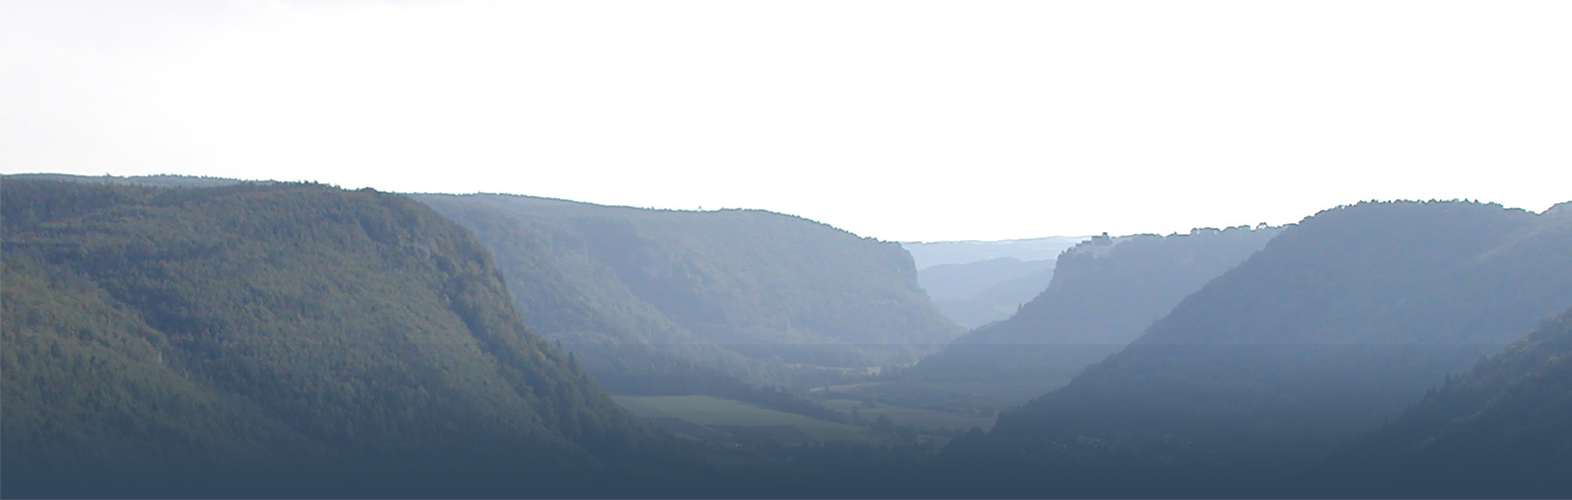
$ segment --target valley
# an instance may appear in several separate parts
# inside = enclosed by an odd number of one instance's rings
[[[590,496],[638,491],[684,496],[754,496],[765,490],[808,496],[1143,496],[1169,490],[1204,495],[1356,495],[1442,490],[1432,471],[1473,472],[1493,489],[1455,490],[1529,496],[1559,492],[1571,453],[1552,445],[1563,430],[1565,312],[1572,301],[1572,215],[1564,206],[1537,213],[1472,202],[1374,202],[1329,209],[1290,226],[1240,226],[1163,235],[1044,239],[1067,244],[1052,260],[998,257],[919,268],[904,248],[787,215],[755,211],[658,211],[515,196],[404,195],[317,185],[164,177],[112,179],[6,175],[4,189],[4,464],[9,494],[133,492],[151,496],[229,496],[240,488],[288,497],[371,491],[449,496]],[[966,331],[944,316],[938,297],[974,297],[1033,280],[1041,287],[1006,317]],[[1494,468],[1462,458],[1476,453],[1519,466]],[[196,469],[207,481],[177,480]]]
[[[865,0],[845,2],[381,0],[0,0],[0,499],[855,499],[1572,500],[1572,98],[1572,2],[1246,2],[992,2]]]

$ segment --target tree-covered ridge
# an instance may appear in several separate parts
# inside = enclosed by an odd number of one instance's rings
[[[275,494],[329,494],[334,485],[352,485],[357,493],[415,494],[414,485],[454,487],[439,494],[529,496],[551,482],[618,478],[690,468],[697,459],[674,438],[637,421],[588,380],[572,359],[525,328],[487,252],[464,229],[405,197],[300,184],[245,185],[200,189],[106,186],[6,178],[0,189],[4,218],[4,440],[0,444],[9,494],[29,485],[136,484],[152,492],[231,495],[237,483]]]
[[[1081,479],[1119,477],[1158,481],[1265,486],[1299,471],[1325,456],[1337,442],[1392,415],[1481,354],[1495,350],[1572,301],[1572,229],[1563,213],[1541,215],[1484,204],[1457,202],[1371,202],[1324,211],[1284,231],[1258,253],[1186,298],[1131,346],[1082,372],[1067,386],[1031,402],[1021,410],[1003,413],[989,437],[952,445],[951,459],[977,458],[1005,476],[1035,470],[1034,488],[1072,473]]]
[[[1196,229],[1187,234],[1092,238],[1060,254],[1050,285],[1008,319],[986,325],[962,336],[940,353],[930,356],[905,374],[916,379],[988,381],[997,385],[1001,392],[1018,387],[1022,402],[1063,383],[1087,366],[1120,349],[1190,294],[1265,246],[1281,228],[1242,226],[1223,229]]]
[[[611,207],[521,196],[487,195],[458,196],[416,195],[418,199],[469,228],[497,255],[512,287],[551,274],[568,286],[568,295],[584,302],[599,315],[568,314],[520,299],[519,308],[549,336],[574,344],[586,342],[652,344],[707,364],[733,366],[740,361],[763,371],[796,364],[851,368],[914,360],[923,347],[946,342],[960,330],[937,313],[918,286],[911,259],[898,244],[869,239],[801,218],[755,210],[696,212]],[[527,253],[544,256],[545,261],[521,256]]]
[[[1560,499],[1572,495],[1572,417],[1572,309],[1568,309],[1461,376],[1452,377],[1391,422],[1348,443],[1326,460],[1320,474],[1341,479],[1354,491],[1365,493],[1473,494],[1479,496],[1518,495]]]
[[[261,181],[244,181],[228,178],[166,174],[134,176],[115,176],[106,174],[102,176],[90,176],[67,174],[41,173],[29,173],[27,174],[10,174],[4,177],[11,180],[40,180],[112,185],[134,185],[156,187],[179,187],[200,188],[221,187],[239,184],[245,182],[257,183]]]

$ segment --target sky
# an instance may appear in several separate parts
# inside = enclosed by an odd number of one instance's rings
[[[1202,227],[1292,223],[1323,209],[1370,199],[1475,199],[1539,211],[1572,195],[1572,2],[1326,1],[1311,2],[793,1],[139,1],[0,0],[0,173],[59,172],[92,175],[180,174],[249,179],[304,180],[398,192],[505,192],[619,205],[685,209],[754,208],[799,215],[878,239],[902,241],[989,240],[1057,235],[1171,233]]]

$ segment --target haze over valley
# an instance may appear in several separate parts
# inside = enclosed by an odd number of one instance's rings
[[[1009,317],[968,331],[945,318],[921,287],[915,261],[901,245],[861,237],[801,218],[761,211],[676,211],[615,207],[511,195],[402,195],[319,185],[162,176],[141,178],[9,175],[1,183],[5,213],[5,463],[9,488],[28,494],[280,495],[575,496],[651,491],[689,495],[860,495],[875,491],[968,495],[1348,494],[1461,491],[1535,495],[1562,491],[1568,459],[1555,409],[1569,394],[1557,376],[1560,314],[1572,300],[1572,214],[1566,204],[1538,213],[1464,201],[1374,202],[1331,208],[1292,225],[1201,228],[1183,234],[1088,237],[1034,270],[1009,257],[951,266],[950,283],[1001,281],[1050,269],[1050,283]],[[1494,399],[1495,431],[1454,429],[1412,412],[1457,412],[1436,400]],[[1444,455],[1410,452],[1413,443],[1451,435]],[[1533,460],[1499,447],[1522,446]]]
[[[0,4],[0,498],[1572,498],[1572,149],[1572,93],[1572,33],[1572,8],[1560,3],[1379,2],[1296,4],[1255,3],[651,2],[16,0]]]

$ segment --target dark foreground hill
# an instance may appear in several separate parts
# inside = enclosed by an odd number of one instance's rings
[[[699,466],[691,449],[627,414],[581,372],[573,359],[526,329],[486,251],[464,229],[406,197],[298,184],[244,185],[198,189],[91,185],[6,178],[4,182],[3,425],[0,452],[7,496],[522,496],[631,493],[610,489],[656,477],[682,477]]]
[[[593,375],[616,386],[656,358],[655,364],[719,367],[755,382],[781,383],[822,374],[859,373],[867,367],[910,361],[959,334],[960,329],[939,315],[917,284],[912,260],[898,244],[865,238],[802,218],[755,210],[692,212],[603,206],[559,200],[507,195],[414,195],[417,199],[470,229],[495,254],[523,315],[544,335],[583,355]],[[531,283],[552,283],[539,294],[530,289]]]
[[[1151,323],[1166,314],[1185,297],[1265,246],[1281,228],[1241,226],[1222,230],[1204,229],[1169,236],[1139,235],[1119,238],[1095,237],[1061,253],[1051,283],[1009,318],[974,330],[906,372],[906,379],[935,383],[958,383],[994,394],[1009,395],[1008,405],[1018,404],[1065,383],[1077,373],[1136,339]]]
[[[1319,475],[1360,496],[1403,495],[1497,497],[1506,495],[1547,498],[1572,498],[1572,310],[1568,310],[1460,377],[1452,377],[1394,420],[1350,442],[1324,461]]]
[[[1075,484],[1085,486],[1115,479],[1136,494],[1171,496],[1173,491],[1285,495],[1284,483],[1325,457],[1338,443],[1389,418],[1483,354],[1495,352],[1548,315],[1572,305],[1572,228],[1565,213],[1534,214],[1493,205],[1453,202],[1367,203],[1325,211],[1281,232],[1266,248],[1188,297],[1129,347],[1082,372],[1067,386],[1001,416],[989,436],[953,442],[945,454],[949,464],[1027,495],[1049,495]]]

